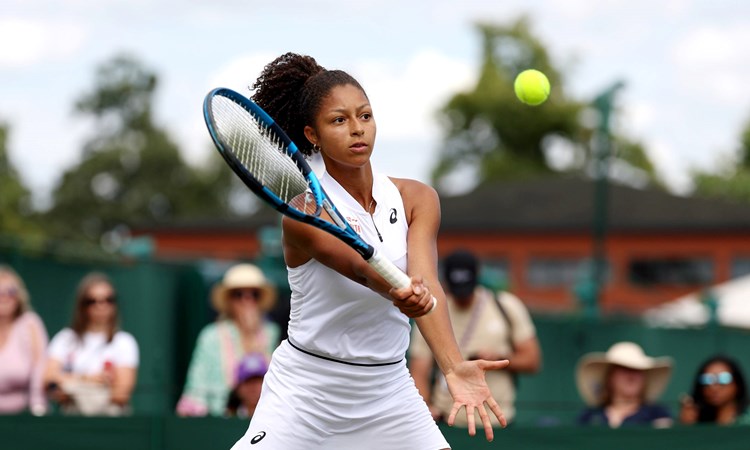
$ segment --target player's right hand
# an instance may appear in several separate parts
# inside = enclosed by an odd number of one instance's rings
[[[436,301],[430,291],[424,283],[421,277],[412,277],[412,283],[410,287],[400,289],[392,288],[389,293],[393,300],[394,305],[404,314],[410,318],[415,318],[420,317],[431,312]]]

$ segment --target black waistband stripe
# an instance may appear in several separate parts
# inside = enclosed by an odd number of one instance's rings
[[[313,353],[298,346],[294,344],[291,340],[287,338],[287,342],[295,349],[300,352],[314,357],[338,363],[343,364],[354,366],[367,367],[373,367],[386,366],[393,365],[401,363],[403,359],[397,361],[382,363],[364,364],[366,363],[357,363],[348,361],[340,360],[325,356]]]

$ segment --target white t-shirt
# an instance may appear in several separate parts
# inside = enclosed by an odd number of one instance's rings
[[[110,342],[106,342],[106,334],[101,332],[86,332],[80,341],[72,329],[66,328],[55,335],[48,346],[48,354],[50,358],[62,362],[63,370],[67,372],[85,375],[93,375],[101,373],[104,369],[107,361],[116,367],[123,367],[136,368],[139,363],[139,351],[137,343],[132,335],[123,331],[117,331]]]

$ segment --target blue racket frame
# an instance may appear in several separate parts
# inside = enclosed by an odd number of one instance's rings
[[[316,176],[302,154],[294,143],[272,117],[253,101],[231,89],[223,88],[215,88],[208,93],[204,101],[203,114],[210,135],[218,151],[232,169],[249,189],[273,208],[292,219],[315,226],[339,238],[359,253],[366,261],[374,255],[374,248],[359,237],[329,199]],[[306,214],[290,206],[265,186],[239,161],[231,147],[222,141],[213,118],[211,99],[215,96],[222,96],[232,101],[243,108],[276,135],[284,145],[284,150],[297,166],[307,182],[309,190],[314,199],[316,206],[315,215]],[[322,209],[326,210],[335,223],[319,218]]]

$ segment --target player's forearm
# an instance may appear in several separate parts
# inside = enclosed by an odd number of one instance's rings
[[[363,285],[376,292],[385,298],[391,300],[389,293],[392,286],[365,261],[357,255],[357,257],[351,260],[350,266],[353,276],[349,276],[350,279]]]
[[[414,319],[422,335],[429,346],[440,369],[445,374],[451,372],[454,366],[463,360],[454,336],[452,328],[445,305],[445,299],[443,296],[443,300],[438,302],[438,306],[433,313]]]
[[[344,276],[388,298],[388,292],[391,286],[371,268],[356,251],[329,234],[312,226],[285,217],[282,222],[284,258],[287,265],[294,267],[304,264],[312,258]]]

